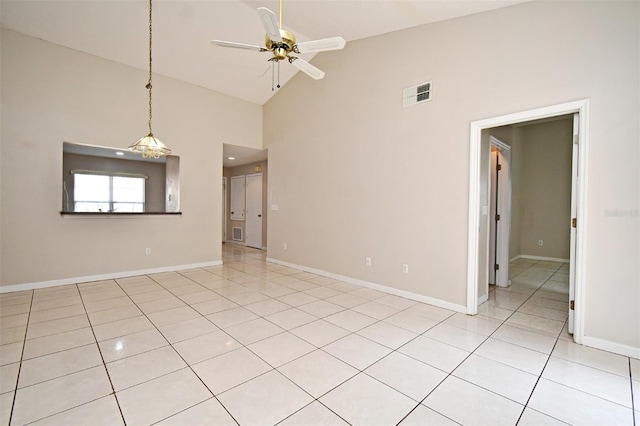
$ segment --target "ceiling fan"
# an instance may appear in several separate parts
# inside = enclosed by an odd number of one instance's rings
[[[282,28],[282,0],[280,0],[280,21],[278,22],[276,14],[267,8],[261,7],[257,9],[258,14],[266,31],[265,42],[265,47],[232,42],[220,40],[211,40],[210,43],[218,46],[272,53],[272,57],[268,59],[272,64],[272,71],[275,64],[279,66],[280,62],[285,60],[314,79],[319,80],[325,76],[324,72],[303,59],[295,55],[343,49],[347,42],[341,37],[333,37],[329,38],[297,43],[294,34]]]

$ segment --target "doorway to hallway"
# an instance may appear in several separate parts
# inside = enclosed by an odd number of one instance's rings
[[[588,152],[588,114],[589,100],[584,100],[492,118],[471,123],[471,144],[469,216],[469,251],[467,305],[467,313],[473,315],[478,312],[478,303],[489,279],[489,219],[488,196],[490,152],[490,145],[486,130],[541,120],[557,119],[557,117],[575,114],[572,145],[581,149],[573,158],[572,173],[569,180],[572,189],[571,216],[566,218],[565,229],[576,223],[583,224],[570,232],[574,236],[570,239],[574,246],[570,251],[569,283],[571,298],[571,313],[575,314],[574,331],[574,340],[580,344],[583,337],[583,324],[584,276],[585,270],[583,250],[586,224],[585,216],[587,171],[585,166]],[[540,255],[537,261],[562,260],[562,258],[543,259]],[[513,258],[513,250],[510,250],[510,258]],[[527,238],[527,244],[531,243],[531,238]]]

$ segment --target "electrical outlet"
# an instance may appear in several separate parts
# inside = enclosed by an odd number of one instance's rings
[[[538,240],[538,246],[543,246],[543,240]]]
[[[146,248],[145,250],[145,254],[147,255],[151,255],[151,248]]]
[[[287,243],[284,243],[283,245],[283,249],[286,250],[287,250]]]
[[[404,273],[408,273],[409,271],[409,265],[407,264],[403,264],[402,267],[402,272]]]
[[[370,266],[372,265],[372,261],[371,257],[366,257],[365,260],[365,264],[366,266]]]

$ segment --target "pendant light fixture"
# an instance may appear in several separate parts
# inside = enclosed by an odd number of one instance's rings
[[[149,78],[146,87],[149,93],[149,119],[148,123],[149,129],[149,134],[139,140],[128,148],[131,151],[141,153],[143,158],[159,158],[162,156],[171,154],[171,150],[165,146],[162,142],[153,136],[152,127],[152,0],[149,0]]]

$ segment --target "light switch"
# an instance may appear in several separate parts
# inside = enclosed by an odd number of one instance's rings
[[[271,206],[271,210],[273,211],[277,211],[278,209],[278,205],[276,204],[272,204]]]
[[[481,209],[482,215],[486,216],[488,213],[488,206],[482,206],[482,211]]]

